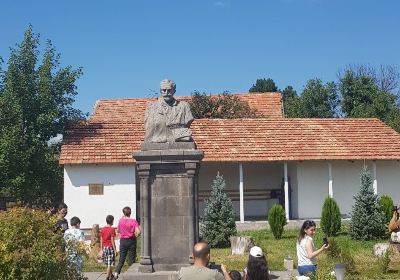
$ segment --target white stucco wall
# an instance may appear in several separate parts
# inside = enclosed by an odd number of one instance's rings
[[[297,163],[298,197],[298,218],[319,218],[324,200],[328,195],[328,166],[326,161],[315,161],[313,162],[301,162]],[[353,196],[359,192],[360,186],[360,174],[362,169],[365,164],[370,171],[373,178],[373,170],[371,161],[331,161],[332,167],[332,177],[333,197],[337,202],[342,215],[350,215],[354,201]],[[389,195],[393,199],[395,204],[400,205],[400,163],[397,161],[376,161],[376,174],[378,195]]]
[[[306,161],[297,163],[297,204],[298,218],[302,219],[305,218],[319,218],[320,216],[324,199],[328,196],[328,167],[326,162],[313,162]]]
[[[344,215],[350,215],[352,207],[354,203],[353,195],[357,194],[360,189],[360,174],[362,170],[364,165],[364,161],[332,161],[332,165],[333,197],[337,202],[341,212]],[[365,162],[365,164],[370,170],[372,176],[372,168],[370,162]]]
[[[115,219],[113,224],[117,225],[119,219],[122,215],[122,207],[129,206],[132,210],[132,217],[136,217],[136,198],[135,165],[64,165],[64,200],[68,207],[68,214],[67,216],[68,222],[71,217],[76,216],[81,219],[81,228],[91,228],[93,224],[98,224],[102,227],[105,223],[105,219],[107,215],[113,215]],[[89,195],[88,184],[104,184],[104,195]]]
[[[134,165],[65,165],[64,170],[64,199],[69,207],[68,220],[73,216],[81,217],[83,228],[89,228],[95,223],[103,225],[107,214],[114,215],[116,224],[122,214],[121,211],[124,206],[131,206],[133,213],[136,217],[136,194],[135,169]],[[323,161],[288,162],[288,174],[292,190],[291,199],[292,218],[319,218],[324,200],[328,195],[328,163]],[[244,205],[245,217],[254,216],[266,219],[267,211],[273,204],[279,201],[275,199],[267,200],[246,200],[246,189],[279,189],[282,183],[283,173],[283,163],[279,162],[272,163],[244,163],[243,167],[245,200]],[[360,174],[364,161],[332,161],[333,196],[339,205],[342,214],[350,214],[353,203],[353,195],[359,191],[360,179]],[[395,204],[400,205],[400,161],[376,161],[378,194],[391,196]],[[227,184],[227,189],[239,191],[239,163],[202,163],[199,178],[199,190],[210,190],[210,186],[218,171],[224,176]],[[89,195],[88,183],[97,183],[104,184],[104,195]],[[239,201],[233,201],[235,213],[239,217]],[[369,167],[372,174],[372,162],[364,163]],[[204,204],[200,203],[201,215]]]
[[[377,187],[378,195],[388,195],[392,198],[395,205],[400,206],[400,161],[377,161],[376,163],[377,183]]]

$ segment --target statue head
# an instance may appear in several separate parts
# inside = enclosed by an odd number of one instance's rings
[[[173,96],[175,93],[176,89],[176,85],[174,81],[166,79],[165,79],[161,81],[160,86],[160,92],[165,102],[169,103],[173,102],[174,98]]]

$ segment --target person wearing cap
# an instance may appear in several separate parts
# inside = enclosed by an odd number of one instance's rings
[[[270,279],[269,274],[267,263],[265,256],[261,248],[257,246],[253,246],[250,250],[249,258],[248,261],[247,266],[244,270],[244,278],[242,279],[249,280],[268,280]]]
[[[194,265],[187,267],[182,267],[179,272],[178,276],[178,280],[232,280],[227,271],[225,265],[221,264],[222,275],[218,270],[207,268],[210,260],[210,247],[208,243],[202,241],[195,244],[193,251]]]
[[[194,119],[190,109],[190,105],[184,101],[179,101],[174,98],[174,95],[176,91],[176,84],[171,80],[166,79],[161,81],[160,88],[161,97],[156,101],[152,103],[147,107],[145,115],[145,142],[155,143],[188,142],[192,141],[191,132],[189,128],[193,120]]]

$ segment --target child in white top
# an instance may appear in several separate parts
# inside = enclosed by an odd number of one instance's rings
[[[313,236],[315,235],[316,227],[315,222],[310,220],[306,220],[301,227],[297,243],[298,270],[300,275],[305,275],[309,274],[316,275],[316,265],[317,263],[316,258],[320,253],[329,248],[329,244],[325,244],[320,248],[316,251],[313,241]]]
[[[71,266],[75,268],[77,273],[80,274],[82,273],[82,257],[79,253],[77,249],[81,245],[80,243],[84,242],[84,233],[80,230],[80,226],[81,220],[77,217],[72,217],[70,221],[71,228],[66,230],[64,234],[64,238],[66,242],[66,249],[68,253],[68,258]]]

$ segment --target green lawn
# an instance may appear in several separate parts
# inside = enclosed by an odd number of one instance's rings
[[[350,275],[345,279],[400,279],[400,255],[391,256],[392,260],[389,266],[389,272],[386,274],[381,273],[377,258],[373,256],[373,244],[380,242],[387,242],[387,240],[367,241],[358,241],[352,240],[347,234],[345,230],[335,238],[338,245],[345,248],[349,249],[354,259],[357,272],[357,275]],[[270,270],[284,270],[283,263],[284,257],[289,255],[293,258],[296,266],[297,261],[296,252],[296,242],[298,230],[288,230],[284,232],[282,240],[274,240],[272,233],[268,230],[257,230],[255,231],[242,231],[239,235],[246,236],[250,236],[253,238],[255,245],[260,246],[267,254],[267,259]],[[230,248],[216,249],[211,249],[211,261],[225,264],[229,270],[237,270],[242,271],[246,264],[247,260],[247,256],[232,256],[230,253]],[[326,275],[333,270],[334,264],[324,253],[318,257],[318,269]],[[106,268],[101,264],[97,264],[92,261],[86,261],[84,265],[84,271],[102,271]],[[317,248],[322,245],[323,232],[318,228],[314,241]],[[138,258],[140,255],[140,248],[137,248]],[[319,279],[333,279],[328,277]],[[127,269],[126,264],[123,270]]]
[[[372,241],[357,241],[350,239],[346,232],[341,232],[335,239],[339,246],[349,249],[354,259],[357,271],[357,275],[350,275],[345,279],[400,279],[400,256],[392,256],[392,260],[389,267],[389,272],[386,274],[381,274],[377,258],[373,254],[373,245],[378,242],[385,242],[388,240]],[[243,236],[250,236],[253,238],[255,245],[260,246],[267,254],[267,258],[269,269],[277,271],[284,270],[283,263],[284,257],[289,255],[294,259],[295,267],[297,263],[296,248],[296,241],[299,230],[288,230],[283,233],[283,238],[279,240],[275,240],[270,230],[258,230],[256,231],[244,231],[239,234]],[[230,248],[224,249],[212,249],[211,260],[220,263],[224,263],[230,271],[234,269],[241,271],[246,266],[247,256],[234,256],[230,255]],[[318,257],[318,269],[326,274],[333,270],[334,262],[328,258],[326,254],[324,253]],[[322,244],[323,232],[318,228],[314,239],[315,245],[318,249]],[[332,279],[328,277],[318,279]]]

